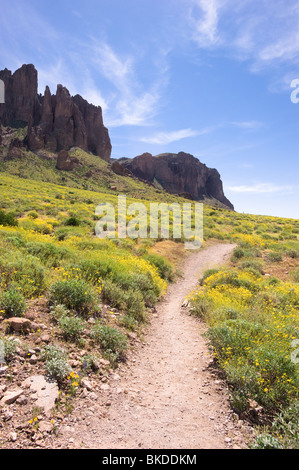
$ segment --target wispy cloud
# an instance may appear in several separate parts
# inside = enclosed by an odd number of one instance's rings
[[[242,163],[238,163],[237,165],[239,168],[248,169],[254,168],[254,165],[252,163],[244,162],[240,162]]]
[[[71,72],[69,68],[62,59],[59,57],[54,60],[54,59],[48,64],[44,64],[38,67],[38,84],[39,92],[42,93],[44,92],[46,85],[49,86],[51,93],[56,93],[57,84],[61,84],[69,90],[71,94],[76,94],[77,90],[76,77]]]
[[[33,55],[35,59],[34,64],[37,68],[39,73],[39,92],[43,94],[46,84],[54,94],[58,83],[66,86],[72,95],[79,94],[92,103],[101,106],[104,112],[104,122],[108,127],[150,125],[160,109],[162,95],[167,83],[167,66],[160,68],[162,52],[157,50],[153,58],[146,62],[149,73],[148,78],[144,81],[144,64],[142,55],[143,50],[139,55],[135,54],[137,48],[131,47],[128,52],[120,53],[116,46],[112,46],[109,40],[103,39],[104,34],[91,33],[81,36],[73,34],[69,28],[61,29],[31,5],[11,0],[10,5],[3,5],[0,21],[0,42],[6,45],[1,52],[1,59],[4,65],[14,71],[24,63],[31,63]],[[73,10],[72,14],[77,18],[85,17],[81,11]],[[17,25],[15,33],[11,34],[11,24]]]
[[[212,46],[225,49],[227,55],[231,54],[235,58],[248,61],[251,71],[256,73],[272,66],[282,65],[292,67],[299,64],[299,0],[288,0],[287,5],[285,0],[276,0],[275,8],[271,8],[267,0],[244,0],[240,3],[233,0],[189,0],[189,10],[186,16],[190,30],[189,37],[203,49]],[[282,75],[288,71],[280,70]]]
[[[138,140],[141,142],[160,145],[167,144],[187,138],[192,137],[208,132],[208,130],[204,131],[197,131],[189,128],[187,129],[183,129],[174,131],[164,132],[158,132],[157,134],[147,137],[143,137]]]
[[[124,56],[117,54],[108,43],[94,41],[93,48],[93,52],[91,56],[93,65],[102,76],[114,87],[106,102],[106,122],[111,127],[130,125],[140,126],[148,124],[158,111],[161,97],[161,92],[165,84],[165,78],[162,73],[145,89],[138,79],[137,67],[136,62],[133,56],[128,54]]]
[[[2,2],[1,6],[0,25],[1,61],[3,61],[6,67],[9,67],[14,70],[25,63],[32,63],[32,50],[41,57],[44,53],[45,45],[47,46],[47,52],[51,49],[58,49],[62,42],[61,37],[53,26],[29,2],[20,2],[16,0],[12,0],[9,2]],[[14,26],[14,31],[12,35],[12,26]]]
[[[292,186],[288,185],[278,185],[271,183],[257,183],[259,184],[249,185],[229,186],[226,188],[230,191],[238,193],[254,193],[258,194],[273,193],[289,193],[293,190]]]
[[[254,121],[235,121],[231,122],[232,125],[238,128],[244,129],[247,130],[254,130],[259,129],[265,125],[261,122],[252,120]]]
[[[192,30],[192,38],[202,47],[206,47],[215,44],[219,40],[218,33],[218,18],[219,0],[191,0],[191,7],[189,13],[189,19]]]

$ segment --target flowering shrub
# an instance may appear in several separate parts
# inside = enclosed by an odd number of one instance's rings
[[[65,279],[67,280],[58,281],[51,286],[49,292],[49,299],[52,304],[56,303],[64,305],[68,309],[74,310],[79,313],[86,315],[96,304],[97,298],[93,290],[88,283],[82,280],[72,279]]]
[[[227,375],[229,383],[232,387],[232,404],[240,411],[244,411],[248,407],[250,399],[254,399],[268,409],[277,409],[290,403],[298,395],[299,381],[299,367],[291,359],[291,342],[299,336],[299,286],[289,282],[282,282],[278,280],[273,283],[271,278],[262,278],[254,273],[230,268],[232,269],[220,270],[206,277],[201,287],[191,294],[190,300],[191,311],[205,319],[210,326],[207,335],[215,356]]]
[[[0,310],[3,312],[5,317],[16,317],[23,316],[24,312],[26,308],[26,304],[25,299],[21,292],[15,287],[11,287],[11,288],[4,292],[0,294]]]

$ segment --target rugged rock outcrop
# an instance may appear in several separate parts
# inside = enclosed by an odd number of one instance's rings
[[[3,80],[5,87],[5,103],[0,104],[0,118],[4,126],[10,125],[13,127],[17,125],[21,122],[28,122],[30,118],[34,117],[38,122],[40,115],[40,103],[37,88],[37,72],[35,68],[32,64],[24,65],[13,73],[6,68],[0,72],[0,79]]]
[[[10,142],[7,154],[4,160],[12,160],[22,158],[23,154],[22,149],[24,149],[24,145],[23,141],[18,138],[13,138]]]
[[[130,171],[123,165],[119,162],[118,161],[114,161],[111,165],[111,168],[113,172],[117,174],[123,176],[130,176],[132,175]]]
[[[188,194],[194,200],[200,201],[206,198],[213,198],[231,209],[234,209],[232,204],[224,195],[222,182],[218,170],[209,168],[192,155],[180,151],[178,154],[162,154],[155,157],[149,153],[145,153],[132,159],[120,160],[120,164],[122,165],[134,175],[140,179],[145,180],[151,183],[157,182],[161,186],[168,192],[172,194]]]
[[[27,143],[29,149],[34,151],[42,149],[46,149],[55,152],[62,150],[67,150],[75,146],[91,152],[109,162],[111,153],[111,144],[107,128],[104,126],[101,107],[90,104],[79,95],[73,97],[66,88],[59,84],[54,96],[47,85],[44,95],[38,94],[38,78],[36,68],[31,64],[23,66],[13,73],[6,69],[0,72],[0,79],[4,81],[5,87],[5,103],[0,105],[0,119],[3,125],[15,127],[28,124]]]
[[[79,164],[79,162],[77,158],[73,157],[72,158],[66,150],[61,150],[58,154],[57,158],[56,167],[57,169],[62,170],[68,171],[73,170],[75,166]]]

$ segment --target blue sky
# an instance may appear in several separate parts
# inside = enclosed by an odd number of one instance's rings
[[[39,73],[39,90],[42,94],[47,84],[55,94],[57,84],[62,83],[73,95],[79,93],[87,100],[102,107],[104,123],[108,128],[112,144],[112,158],[133,157],[144,152],[157,153],[183,151],[193,154],[209,167],[217,168],[221,175],[225,193],[239,212],[299,218],[298,160],[299,140],[299,103],[291,102],[291,82],[299,77],[299,0],[186,0],[59,0],[12,0],[1,3],[0,32],[0,69],[7,68],[13,71],[25,63],[34,63]]]

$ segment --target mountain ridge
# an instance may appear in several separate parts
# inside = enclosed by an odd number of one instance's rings
[[[119,160],[119,164],[126,170],[138,178],[150,183],[158,182],[158,185],[171,194],[178,194],[193,200],[200,201],[206,198],[214,198],[226,206],[230,209],[234,210],[233,204],[225,197],[222,183],[219,172],[213,168],[209,168],[192,155],[181,151],[177,154],[171,153],[165,153],[154,156],[148,152],[131,159],[123,159]]]
[[[52,95],[48,86],[46,86],[44,95],[38,94],[38,73],[33,64],[25,64],[13,73],[7,69],[0,71],[0,79],[5,83],[5,103],[0,105],[0,120],[4,126],[19,127],[28,126],[26,141],[29,149],[34,151],[44,149],[56,152],[63,150],[68,150],[72,147],[77,146],[98,156],[109,162],[112,148],[108,130],[104,125],[101,107],[89,103],[79,95],[71,96],[67,88],[58,83],[56,93]]]
[[[55,95],[51,93],[50,89],[47,85],[43,95],[38,93],[38,72],[33,64],[24,64],[13,73],[6,68],[0,71],[0,78],[5,84],[5,103],[0,103],[0,161],[26,159],[26,152],[31,151],[44,160],[56,160],[56,168],[62,172],[74,172],[78,178],[75,168],[83,164],[76,156],[68,155],[76,148],[99,157],[111,166],[113,179],[113,172],[124,177],[134,177],[145,183],[172,194],[196,201],[216,201],[228,208],[234,210],[232,203],[225,197],[219,172],[215,169],[209,168],[192,155],[184,152],[153,155],[148,152],[130,159],[123,158],[116,160],[111,157],[112,147],[108,129],[103,125],[102,107],[91,104],[78,94],[72,96],[66,87],[58,83]],[[7,139],[8,133],[18,129],[23,129],[22,133],[15,132],[16,138]],[[84,173],[84,177],[89,178],[88,174],[96,170],[91,168]],[[96,172],[103,171],[100,161]],[[7,128],[4,133],[2,125]]]

